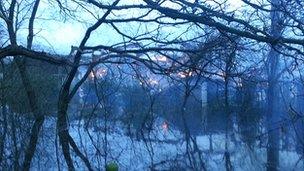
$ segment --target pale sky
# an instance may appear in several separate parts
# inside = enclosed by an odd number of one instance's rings
[[[71,45],[77,46],[80,42],[84,35],[87,28],[92,23],[82,23],[75,21],[71,21],[69,20],[65,22],[57,18],[56,21],[52,20],[40,20],[36,23],[35,28],[37,28],[34,32],[38,33],[35,39],[35,44],[42,44],[46,46],[52,45],[56,53],[60,53],[69,54]],[[94,32],[90,39],[88,43],[91,45],[102,43],[103,44],[111,44],[116,43],[121,40],[121,36],[116,33],[111,27],[106,25],[102,25],[99,29]],[[53,8],[47,5],[49,3],[45,0],[41,4],[40,9],[37,16],[42,18],[46,18],[53,19],[54,14],[46,11]],[[242,5],[241,0],[229,0],[232,5],[232,9],[237,9]],[[88,22],[89,20],[93,21],[93,18],[89,14],[84,14],[84,16],[79,16],[84,19],[88,18]],[[138,26],[134,26],[128,25],[130,26],[126,26],[126,30],[130,30]],[[130,2],[130,0],[126,0],[123,2]],[[131,12],[129,10],[126,15]]]

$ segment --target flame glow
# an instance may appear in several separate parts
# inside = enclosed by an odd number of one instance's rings
[[[164,132],[164,133],[168,132],[168,124],[165,120],[165,122],[163,122],[162,126],[161,126]]]

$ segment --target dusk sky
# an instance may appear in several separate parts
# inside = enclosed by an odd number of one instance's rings
[[[69,54],[71,46],[78,46],[85,33],[86,29],[94,23],[94,19],[91,14],[84,11],[80,14],[78,13],[79,18],[83,23],[75,21],[72,19],[68,18],[64,20],[60,17],[53,15],[57,12],[51,10],[55,7],[48,5],[47,0],[43,0],[40,6],[42,6],[38,12],[38,18],[36,24],[36,35],[34,44],[41,44],[47,46],[52,45],[56,53]],[[122,40],[122,36],[117,34],[110,25],[104,24],[94,32],[89,40],[88,45],[95,45],[99,44],[110,45],[120,42]],[[136,25],[132,24],[124,24],[119,28],[123,28],[124,32],[129,34],[138,30],[139,25]],[[232,10],[239,8],[242,4],[241,0],[230,0],[231,7],[228,7]],[[169,34],[176,34],[184,30],[180,28],[164,28],[163,31]],[[118,14],[127,17],[131,15],[136,15],[138,11],[124,11]],[[139,0],[122,0],[121,3],[125,3],[129,4],[142,2]],[[21,30],[19,34],[23,34],[28,30]],[[140,29],[145,28],[141,24]],[[45,27],[46,24],[49,27]],[[94,9],[97,11],[99,9]]]

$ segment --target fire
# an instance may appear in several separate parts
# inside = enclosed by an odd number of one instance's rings
[[[98,79],[103,77],[107,74],[107,70],[105,69],[99,68],[99,69],[95,71],[91,71],[89,75],[90,80],[91,79],[94,79],[96,76]]]
[[[151,78],[147,81],[151,84],[149,85],[157,85],[158,83],[158,81]]]
[[[183,78],[185,78],[193,75],[193,72],[191,71],[187,72],[180,72],[176,75],[178,75],[178,77]]]
[[[156,57],[152,57],[152,60],[159,62],[167,62],[167,57],[163,56],[154,56]]]
[[[94,79],[95,76],[93,72],[91,71],[89,75],[90,80],[91,79]]]
[[[159,56],[157,59],[157,61],[164,62],[168,61],[166,60],[168,59],[164,56]]]
[[[167,122],[165,121],[164,123],[163,121],[162,128],[165,133],[168,132],[168,128],[169,126]]]
[[[97,70],[97,73],[96,73],[99,78],[100,78],[104,77],[107,73],[107,70],[105,69],[101,69],[101,68]]]

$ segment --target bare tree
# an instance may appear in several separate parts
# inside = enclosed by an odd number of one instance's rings
[[[255,2],[243,0],[244,8],[231,10],[228,1],[219,2],[213,1],[162,0],[163,1],[145,0],[141,2],[127,3],[122,0],[116,0],[110,3],[106,3],[94,0],[84,1],[80,0],[66,1],[58,0],[47,2],[59,10],[58,14],[69,21],[84,22],[81,18],[82,14],[89,15],[92,19],[86,23],[88,26],[81,41],[68,56],[58,55],[46,51],[34,49],[35,25],[38,19],[37,15],[40,5],[40,0],[22,1],[0,1],[0,16],[1,22],[5,23],[5,29],[8,35],[7,41],[0,49],[0,59],[7,59],[12,56],[18,68],[34,120],[28,142],[24,152],[23,170],[29,170],[33,159],[40,132],[45,119],[43,109],[39,105],[39,96],[30,79],[30,70],[28,66],[32,60],[37,60],[66,67],[67,74],[60,88],[57,104],[57,133],[64,157],[69,170],[75,170],[75,164],[71,150],[83,161],[89,171],[96,169],[70,134],[68,117],[72,99],[97,65],[102,64],[112,64],[123,65],[127,64],[133,67],[142,66],[147,68],[154,74],[159,74],[166,76],[192,71],[200,75],[223,76],[225,84],[224,92],[225,100],[225,110],[230,116],[229,83],[241,73],[234,73],[234,62],[249,64],[248,68],[256,66],[254,62],[244,62],[235,58],[236,53],[243,50],[249,50],[261,55],[253,49],[262,46],[271,47],[267,57],[266,72],[268,85],[267,98],[268,103],[267,120],[268,137],[267,170],[277,170],[279,165],[279,147],[280,133],[275,124],[281,120],[278,109],[278,81],[281,75],[292,71],[288,69],[279,70],[279,65],[282,56],[286,56],[295,61],[303,61],[304,31],[304,22],[300,11],[303,7],[303,2],[295,0],[291,1],[275,0],[268,2]],[[224,35],[229,39],[236,37],[241,41],[249,44],[239,49],[235,47],[230,55],[224,61],[225,67],[217,66],[214,62],[213,54],[220,54],[218,58],[225,56],[218,51],[219,44],[224,44],[222,37],[214,36],[219,34]],[[110,27],[114,34],[122,38],[115,43],[109,45],[103,41],[97,41],[93,46],[90,41],[104,26]],[[187,148],[199,148],[187,129],[187,122],[184,121]],[[200,164],[194,163],[197,156],[187,152],[192,168],[206,169],[203,161],[200,160]],[[186,106],[193,87],[187,84],[182,109]],[[28,34],[25,42],[21,42],[18,33],[22,26],[26,27]],[[153,58],[159,55],[165,57],[168,64],[164,65]],[[229,153],[225,153],[227,170],[232,170]],[[103,52],[95,59],[87,59],[85,55],[93,55],[96,51]],[[189,46],[182,46],[189,43],[197,42],[203,44],[200,48]],[[6,116],[6,102],[2,101],[2,116]],[[6,135],[3,133],[0,149],[3,152]],[[18,150],[16,147],[15,160],[17,170],[19,159]],[[126,11],[137,11],[131,15],[120,15]],[[226,152],[228,152],[228,127],[226,133]],[[185,121],[186,111],[182,111],[181,118]],[[81,78],[77,78],[79,72],[84,72]],[[3,123],[5,130],[7,122],[5,118]],[[152,106],[148,113],[153,114]],[[216,71],[222,70],[224,76]],[[166,31],[166,27],[175,31]],[[15,142],[17,148],[17,138],[13,138]],[[152,161],[152,168],[154,168],[154,157]],[[125,29],[130,25],[135,28]],[[108,160],[105,156],[105,165]],[[212,41],[209,37],[215,37]],[[235,43],[234,39],[229,41]],[[201,159],[201,154],[199,150],[199,155]]]

